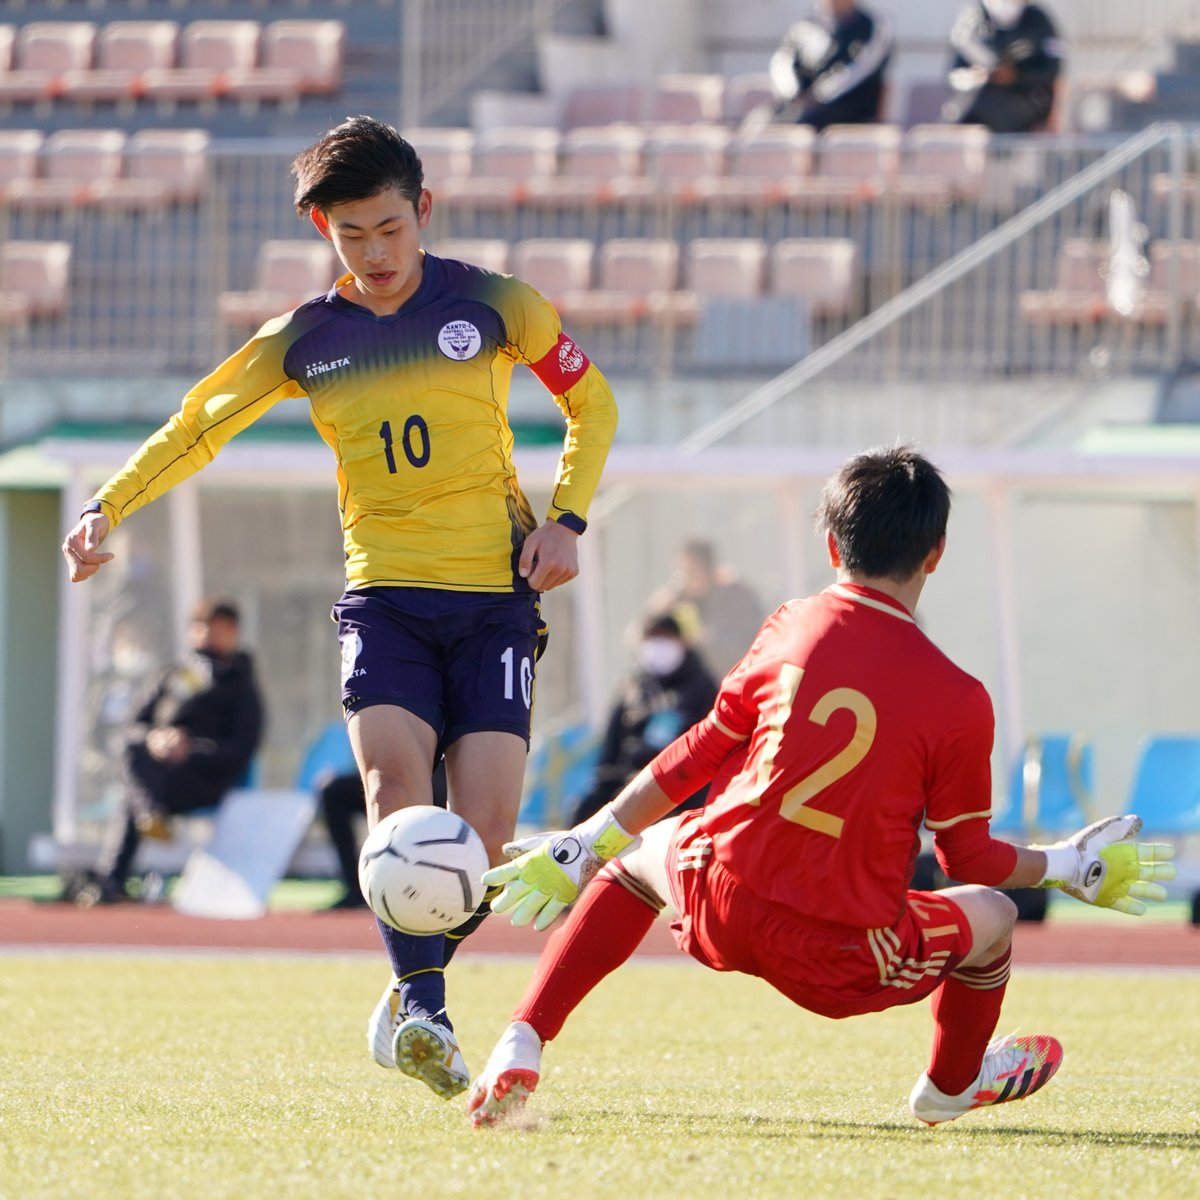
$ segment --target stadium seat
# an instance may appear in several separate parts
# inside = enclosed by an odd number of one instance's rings
[[[96,26],[90,22],[67,21],[34,22],[21,26],[15,36],[14,67],[0,75],[0,104],[31,103],[50,100],[57,94],[62,76],[68,71],[84,69],[91,65],[96,33]]]
[[[1026,290],[1019,296],[1019,309],[1022,319],[1033,324],[1053,326],[1072,326],[1092,324],[1105,318],[1108,312],[1103,275],[1110,251],[1109,241],[1103,239],[1072,238],[1064,242],[1057,260],[1055,286],[1047,291]]]
[[[564,292],[558,296],[557,306],[565,319],[584,324],[623,325],[649,317],[661,320],[668,317],[673,299],[677,294],[679,266],[679,245],[672,239],[611,239],[600,248],[597,269],[597,288]]]
[[[1184,315],[1200,294],[1200,243],[1185,241],[1156,240],[1149,247],[1149,274],[1146,288],[1132,319],[1143,325],[1165,325],[1172,315],[1172,305]]]
[[[825,129],[819,140],[818,175],[823,179],[853,180],[873,194],[880,194],[891,186],[899,171],[902,136],[899,127],[883,124],[867,125],[831,125]]]
[[[11,206],[26,208],[63,208],[92,202],[96,195],[96,189],[120,174],[126,135],[120,130],[61,130],[46,137],[41,154],[42,174],[38,177],[14,181],[7,189],[7,201]]]
[[[524,202],[532,183],[538,180],[553,177],[557,168],[558,130],[545,128],[511,127],[485,130],[476,135],[473,169],[470,176],[442,181],[440,199],[448,205],[481,208],[503,207]]]
[[[805,301],[811,316],[848,318],[855,309],[856,289],[858,282],[858,250],[855,241],[845,238],[780,239],[770,250],[770,294],[799,297]]]
[[[456,238],[454,239],[441,239],[432,246],[432,253],[439,257],[456,260],[476,265],[491,271],[507,273],[509,269],[509,243],[502,239],[482,239]]]
[[[762,240],[748,238],[701,238],[692,240],[687,249],[685,267],[685,280],[688,288],[699,295],[744,300],[756,299],[763,294],[767,247]]]
[[[556,728],[535,736],[531,745],[524,792],[517,823],[541,830],[556,827],[569,820],[578,802],[591,788],[601,742],[587,725],[583,723]]]
[[[1090,742],[1076,735],[1052,733],[1029,737],[1012,767],[1005,809],[992,818],[992,829],[1005,835],[1019,835],[1023,838],[1071,833],[1092,821],[1092,800],[1094,788],[1093,754]]]
[[[256,288],[248,292],[225,291],[218,298],[218,314],[222,322],[231,326],[256,326],[328,291],[336,277],[336,260],[331,245],[323,240],[269,240],[263,244],[258,257]]]
[[[774,111],[776,100],[769,74],[762,71],[735,75],[726,80],[722,109],[722,120],[737,127],[750,116],[769,116]]]
[[[332,94],[341,89],[342,82],[345,29],[343,22],[336,20],[295,20],[286,19],[272,22],[266,26],[262,38],[262,57],[260,67],[239,69],[228,76],[228,86],[231,94],[238,94],[234,87],[252,83],[255,72],[275,71],[287,73],[294,77],[300,94]]]
[[[977,199],[982,191],[991,134],[985,127],[973,125],[919,125],[908,131],[903,140],[903,163],[896,185],[901,198],[915,204],[934,206],[957,200]]]
[[[174,61],[179,30],[176,22],[167,20],[113,21],[101,26],[96,45],[96,63],[94,68],[76,68],[64,72],[59,83],[59,92],[67,100],[85,103],[126,101],[135,99],[140,93],[142,74],[147,70],[169,68]]]
[[[1142,743],[1126,810],[1141,817],[1147,834],[1166,836],[1182,836],[1200,833],[1200,735],[1151,735]]]
[[[259,22],[251,20],[198,20],[186,25],[180,37],[180,66],[173,68],[154,68],[143,73],[141,83],[142,95],[148,99],[169,102],[195,102],[214,98],[223,93],[227,73],[251,68],[256,64],[261,27]]]
[[[9,241],[0,244],[0,309],[8,322],[57,316],[65,312],[69,293],[69,271],[72,249],[68,242]]]
[[[660,194],[685,203],[695,200],[705,182],[724,176],[726,151],[729,141],[729,133],[723,126],[712,124],[697,124],[650,132],[645,144],[645,172],[653,181],[656,189]]]
[[[635,123],[641,120],[644,97],[642,87],[631,83],[580,86],[568,92],[563,102],[561,126],[564,131],[583,128],[604,127],[621,123]]]
[[[13,67],[13,54],[16,37],[16,29],[10,24],[0,24],[0,72],[7,72]]]
[[[727,172],[723,177],[698,181],[696,191],[708,202],[730,205],[757,206],[778,203],[798,192],[812,173],[816,135],[810,127],[798,125],[768,125],[760,130],[735,135],[729,143]]]
[[[716,123],[722,119],[722,104],[725,86],[724,76],[714,74],[692,74],[681,73],[660,75],[650,88],[645,119],[652,124],[677,124]]]
[[[92,198],[102,209],[121,210],[154,207],[166,204],[193,202],[199,199],[204,189],[208,164],[207,153],[210,137],[207,131],[198,129],[164,130],[153,129],[137,131],[125,144],[124,172],[120,177],[103,181],[93,189]]]
[[[406,131],[405,136],[415,148],[422,162],[426,186],[433,189],[439,194],[446,184],[471,176],[475,136],[471,129],[428,127]]]
[[[590,289],[592,281],[592,270],[595,247],[589,239],[564,239],[540,238],[521,241],[512,248],[512,273],[534,287],[554,304],[561,293]]]
[[[620,197],[650,196],[653,187],[643,174],[643,153],[647,136],[641,128],[633,125],[614,125],[604,128],[579,128],[564,134],[561,141],[559,171],[557,175],[531,180],[528,187],[529,198],[535,203],[551,206],[610,203]]]
[[[0,201],[6,200],[9,189],[16,183],[36,177],[39,164],[39,157],[44,141],[44,134],[38,130],[22,130],[0,131]]]

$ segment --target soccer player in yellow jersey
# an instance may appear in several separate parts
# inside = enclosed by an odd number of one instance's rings
[[[348,585],[333,614],[339,625],[344,706],[371,824],[405,805],[431,804],[433,765],[444,754],[452,807],[479,832],[495,865],[514,830],[528,742],[534,665],[545,636],[537,595],[577,575],[577,543],[616,428],[616,408],[608,383],[561,328],[555,309],[531,287],[514,278],[424,253],[419,244],[433,207],[416,150],[390,126],[360,115],[334,128],[294,161],[296,206],[334,246],[346,271],[329,292],[265,324],[245,346],[191,390],[175,413],[96,494],[63,545],[72,581],[86,580],[111,559],[102,542],[120,521],[205,465],[229,439],[277,404],[305,402],[336,463]],[[445,1010],[444,968],[459,940],[482,920],[486,899],[475,919],[444,937],[410,937],[379,923],[394,975],[370,1020],[367,1039],[377,1061],[420,1079],[444,1099],[464,1091],[470,1081]],[[564,447],[546,521],[539,525],[516,479],[505,401],[516,363],[531,367],[567,418]]]

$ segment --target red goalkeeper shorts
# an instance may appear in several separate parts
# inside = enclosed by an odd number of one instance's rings
[[[668,873],[678,917],[671,925],[680,948],[710,968],[759,976],[804,1009],[831,1018],[849,1017],[919,1001],[935,990],[971,950],[972,938],[963,910],[943,893],[910,890],[903,917],[891,928],[863,930],[814,919],[755,894],[712,855],[709,838],[684,820],[670,850]]]

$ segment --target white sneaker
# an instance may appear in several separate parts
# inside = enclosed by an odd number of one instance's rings
[[[400,1024],[395,1034],[393,1045],[394,1064],[405,1074],[423,1082],[442,1099],[450,1099],[466,1091],[470,1081],[470,1076],[452,1031],[434,1022],[419,1018],[409,1018]]]
[[[521,1108],[535,1089],[540,1078],[541,1041],[533,1026],[523,1022],[515,1022],[509,1026],[493,1050],[483,1073],[473,1084],[467,1103],[469,1117],[475,1126],[495,1125]]]
[[[952,1120],[971,1110],[1026,1098],[1041,1088],[1055,1074],[1063,1059],[1062,1045],[1049,1035],[1009,1036],[994,1039],[987,1047],[979,1075],[969,1088],[955,1097],[945,1094],[932,1083],[927,1073],[922,1073],[909,1097],[910,1108],[916,1118],[931,1126]]]
[[[401,1005],[398,980],[394,978],[388,985],[370,1017],[367,1028],[368,1049],[377,1063],[384,1068],[395,1069],[396,1065],[393,1049],[395,1034],[406,1017]]]

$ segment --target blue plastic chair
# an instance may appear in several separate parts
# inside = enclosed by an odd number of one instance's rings
[[[1011,769],[1007,808],[992,820],[991,825],[996,832],[1025,835],[1074,831],[1089,823],[1093,789],[1093,757],[1091,744],[1078,735],[1056,734],[1031,736]]]
[[[1146,831],[1153,834],[1184,835],[1200,832],[1200,735],[1153,735],[1143,740],[1127,810],[1141,817]]]
[[[527,784],[517,823],[545,829],[566,820],[578,799],[590,789],[600,743],[588,725],[576,724],[548,733],[536,744],[530,756],[527,771]]]
[[[358,773],[345,724],[338,719],[324,725],[310,743],[297,771],[294,785],[297,789],[314,791],[329,778],[336,775]]]

